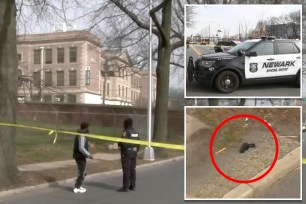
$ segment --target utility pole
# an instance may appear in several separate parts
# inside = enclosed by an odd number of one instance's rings
[[[209,35],[208,42],[210,45],[210,23],[209,26]]]
[[[239,40],[241,40],[240,33],[240,22],[239,25]]]
[[[43,66],[44,60],[44,47],[40,47],[41,51],[41,62],[40,77],[40,92],[39,94],[40,98],[40,102],[43,102],[43,97],[44,81],[44,70]]]
[[[152,140],[152,129],[151,131],[152,125],[152,20],[149,14],[150,21],[149,19],[149,68],[148,75],[149,79],[148,90],[148,126],[147,124],[148,130],[147,129],[148,138],[148,142],[151,142]],[[154,150],[152,146],[150,145],[146,147],[144,151],[144,160],[154,161],[155,159]],[[150,0],[150,4],[149,8],[150,12],[152,8],[152,0]]]

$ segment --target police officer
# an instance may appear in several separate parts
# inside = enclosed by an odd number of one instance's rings
[[[127,189],[134,191],[135,189],[136,175],[136,165],[137,153],[139,149],[139,145],[135,144],[119,142],[118,145],[120,147],[121,155],[121,161],[123,173],[123,187],[117,190],[120,192],[126,192],[129,190]],[[139,140],[139,136],[137,132],[134,130],[133,125],[133,121],[131,118],[127,118],[124,122],[124,130],[122,136],[122,138],[132,139]]]

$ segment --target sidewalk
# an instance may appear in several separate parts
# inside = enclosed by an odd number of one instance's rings
[[[64,161],[60,161],[48,162],[29,164],[23,165],[19,165],[18,168],[21,171],[40,171],[54,169],[63,168],[71,166],[75,166],[75,161],[73,160],[66,160]],[[92,163],[97,163],[103,160],[112,161],[121,159],[120,158],[120,154],[118,153],[111,154],[109,153],[98,153],[93,155],[94,159],[94,160],[87,159],[89,160],[87,160],[89,164]]]

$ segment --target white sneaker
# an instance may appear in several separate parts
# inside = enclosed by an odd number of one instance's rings
[[[73,192],[76,193],[85,193],[86,191],[86,189],[81,187],[79,188],[74,188]]]
[[[86,188],[85,188],[81,186],[79,189],[82,191],[84,192],[82,193],[86,192]]]

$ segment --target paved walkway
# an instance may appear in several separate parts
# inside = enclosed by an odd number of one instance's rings
[[[73,160],[64,160],[66,161],[61,161],[47,162],[31,164],[22,165],[18,166],[19,170],[22,171],[40,171],[54,169],[62,168],[71,166],[75,166],[75,161]],[[106,160],[110,161],[119,160],[120,158],[120,154],[118,153],[113,154],[107,153],[98,153],[93,155],[94,156],[94,160],[92,160],[88,159],[88,163],[97,163],[101,161],[102,160]]]
[[[184,202],[184,161],[181,160],[155,165],[147,165],[137,169],[137,186],[136,191],[132,191],[125,193],[120,193],[115,190],[121,187],[122,177],[122,172],[119,171],[109,174],[104,173],[86,178],[84,184],[87,189],[86,194],[76,194],[72,193],[73,185],[71,181],[63,184],[53,185],[47,188],[35,188],[29,191],[22,193],[8,195],[0,197],[0,204],[4,204],[8,203],[13,204],[30,204],[37,203],[52,204],[56,203],[75,204],[87,203],[94,204],[99,204],[103,203],[112,204],[123,203],[144,204],[142,203],[151,204],[161,203],[174,204],[183,204],[188,202]],[[252,204],[279,204],[279,201],[253,201]],[[215,204],[217,201],[198,201],[197,204]],[[301,204],[301,201],[287,201],[284,203],[293,204]],[[251,201],[239,201],[239,204],[249,204]],[[228,204],[228,201],[224,200],[225,201],[219,201],[218,204]],[[305,174],[306,168],[303,168],[303,172]],[[304,190],[303,194],[305,194],[305,187]],[[303,178],[305,183],[305,178]]]

